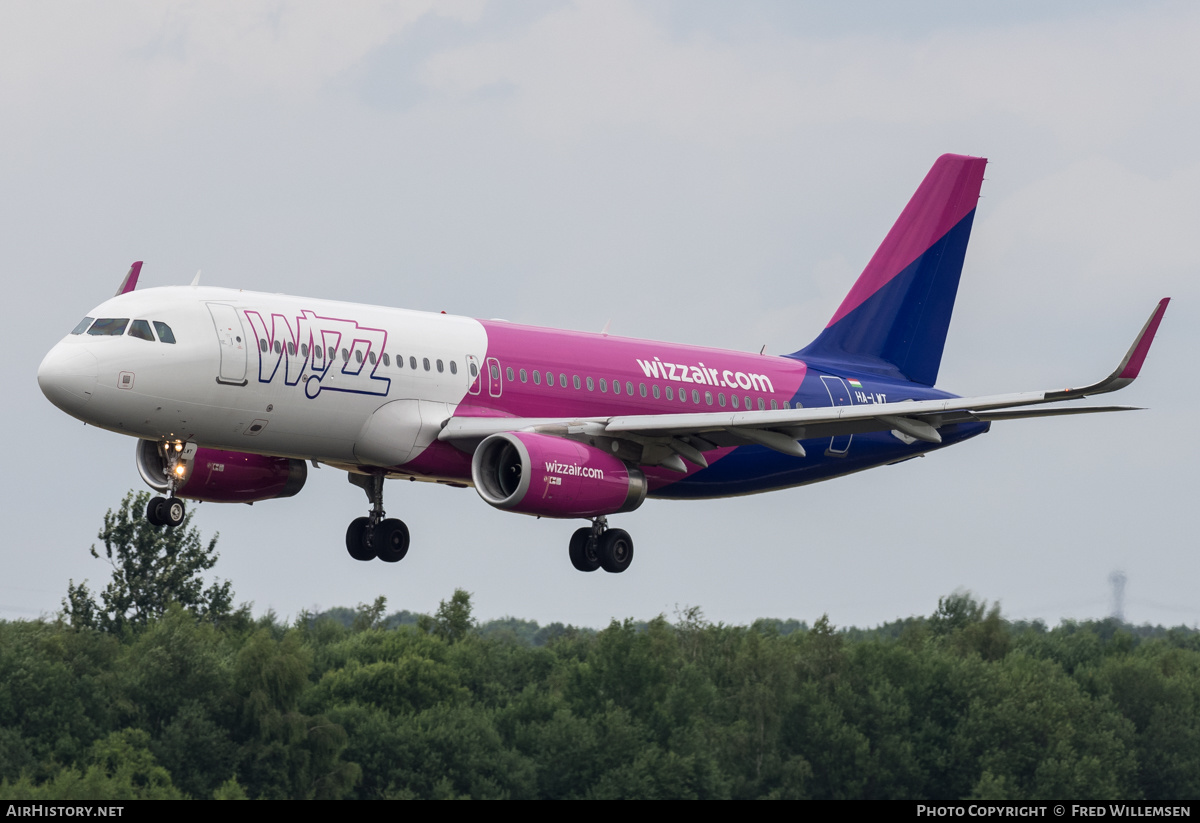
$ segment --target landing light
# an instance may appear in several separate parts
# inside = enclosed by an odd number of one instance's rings
[[[176,475],[181,478],[185,475],[186,471],[186,466],[181,463],[176,466],[174,470]]]

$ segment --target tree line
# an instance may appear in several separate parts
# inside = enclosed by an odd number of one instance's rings
[[[112,580],[98,595],[72,581],[58,620],[0,622],[0,799],[271,798],[647,798],[1171,799],[1200,797],[1200,634],[1189,629],[1139,629],[1112,621],[1016,624],[964,593],[941,598],[932,614],[865,630],[764,620],[745,627],[710,623],[697,607],[644,622],[616,621],[599,631],[510,619],[478,625],[467,592],[455,591],[433,615],[386,614],[386,600],[285,622],[234,608],[230,584],[201,579],[216,561],[215,542],[204,544],[191,526],[172,532],[150,526],[134,514],[145,504],[133,494],[105,522],[98,555],[112,564]]]

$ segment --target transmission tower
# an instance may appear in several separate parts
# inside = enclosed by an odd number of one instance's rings
[[[1119,622],[1124,622],[1125,618],[1124,613],[1124,595],[1127,578],[1125,574],[1122,570],[1115,570],[1109,574],[1109,582],[1112,588],[1112,596],[1110,616]]]

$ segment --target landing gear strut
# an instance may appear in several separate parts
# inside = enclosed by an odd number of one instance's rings
[[[591,572],[601,568],[610,573],[621,573],[629,567],[633,558],[633,541],[626,530],[609,528],[605,515],[593,518],[591,526],[578,529],[572,536],[569,545],[569,556],[574,567],[579,571]]]
[[[410,538],[408,528],[402,520],[392,518],[386,520],[382,502],[384,478],[382,474],[367,475],[349,474],[348,478],[350,482],[363,488],[371,505],[369,516],[357,518],[350,523],[346,535],[346,545],[349,554],[356,560],[367,561],[377,558],[385,562],[394,563],[403,559],[409,548]]]
[[[175,496],[177,489],[186,478],[189,464],[196,451],[195,444],[178,441],[172,443],[159,443],[158,450],[163,459],[165,486],[155,485],[157,489],[168,491],[168,497],[156,496],[149,501],[146,511],[146,519],[153,526],[165,526],[175,528],[181,525],[186,515],[186,508],[184,502]]]

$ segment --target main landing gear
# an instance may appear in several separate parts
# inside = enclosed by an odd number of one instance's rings
[[[382,504],[384,478],[382,474],[372,475],[349,474],[350,482],[363,488],[371,504],[371,513],[366,517],[359,517],[351,522],[346,532],[346,545],[349,554],[356,560],[367,561],[377,558],[385,562],[394,563],[404,558],[409,548],[410,538],[408,528],[401,519],[386,519]]]
[[[569,554],[572,564],[578,571],[591,572],[601,568],[610,573],[621,573],[629,567],[633,558],[633,542],[629,534],[625,530],[608,527],[606,517],[600,516],[592,519],[592,526],[578,529],[571,537],[569,545]]]
[[[165,498],[157,495],[149,501],[146,511],[146,520],[155,526],[167,526],[171,528],[178,527],[184,520],[186,513],[185,505],[181,499],[175,497]]]

